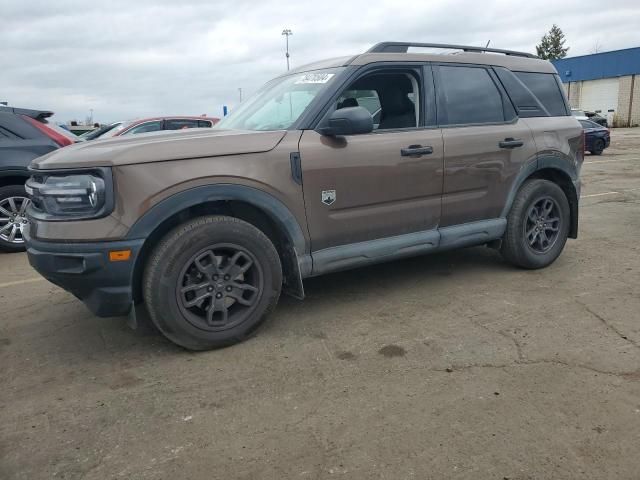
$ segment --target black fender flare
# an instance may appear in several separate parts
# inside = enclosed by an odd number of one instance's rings
[[[500,217],[506,218],[511,208],[517,194],[523,183],[537,172],[543,170],[555,170],[569,177],[572,185],[574,197],[569,199],[571,215],[570,238],[577,238],[578,218],[578,207],[580,196],[580,181],[578,171],[570,157],[561,157],[551,154],[546,155],[542,154],[534,161],[530,162],[523,167],[516,177],[512,185]]]
[[[161,224],[176,214],[190,207],[205,203],[220,201],[241,201],[252,205],[264,212],[270,217],[286,236],[291,244],[295,258],[296,276],[296,288],[292,294],[300,298],[304,296],[302,281],[311,272],[311,257],[309,253],[309,245],[297,220],[285,204],[272,195],[256,188],[234,184],[217,184],[194,187],[174,194],[156,204],[134,223],[125,237],[132,240],[148,238]]]

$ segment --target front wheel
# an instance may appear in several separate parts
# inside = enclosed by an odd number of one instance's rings
[[[176,344],[191,350],[202,350],[227,346],[248,338],[263,322],[268,314],[274,309],[280,295],[282,280],[281,264],[276,249],[267,236],[254,226],[236,218],[224,216],[208,216],[194,219],[181,225],[167,235],[153,251],[147,263],[143,281],[144,299],[153,322],[164,335]]]
[[[502,253],[505,258],[512,263],[523,268],[536,269],[545,267],[553,263],[563,250],[568,236],[570,220],[570,209],[566,195],[557,184],[543,179],[535,179],[526,182],[519,191],[507,219],[507,227],[502,244]]]

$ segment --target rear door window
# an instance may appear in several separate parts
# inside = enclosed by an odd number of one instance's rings
[[[537,98],[542,104],[551,116],[567,116],[567,110],[564,98],[555,75],[551,74],[530,72],[513,72],[528,88]]]
[[[165,130],[178,130],[190,128],[198,128],[198,120],[190,119],[168,119],[165,123]]]
[[[438,93],[440,97],[440,108],[438,112],[438,124],[443,125],[460,125],[504,122],[505,118],[502,95],[486,68],[479,67],[453,66],[446,66],[440,65],[438,69],[439,80]]]

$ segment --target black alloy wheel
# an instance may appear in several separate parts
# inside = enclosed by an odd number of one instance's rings
[[[243,322],[253,311],[263,287],[263,274],[259,264],[250,252],[238,245],[228,244],[216,244],[206,248],[190,258],[180,272],[176,289],[180,310],[188,321],[198,328],[212,331],[230,328]]]
[[[526,239],[530,248],[537,254],[544,254],[553,248],[558,238],[561,225],[561,219],[557,202],[548,195],[539,199],[529,208],[524,226]]]

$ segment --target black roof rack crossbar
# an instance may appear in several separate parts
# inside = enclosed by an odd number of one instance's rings
[[[529,53],[507,50],[474,46],[443,44],[426,43],[404,42],[381,42],[370,48],[366,53],[406,53],[410,47],[431,48],[464,50],[466,52],[486,52],[499,53],[507,55],[518,56],[532,58],[538,58],[534,55]]]

